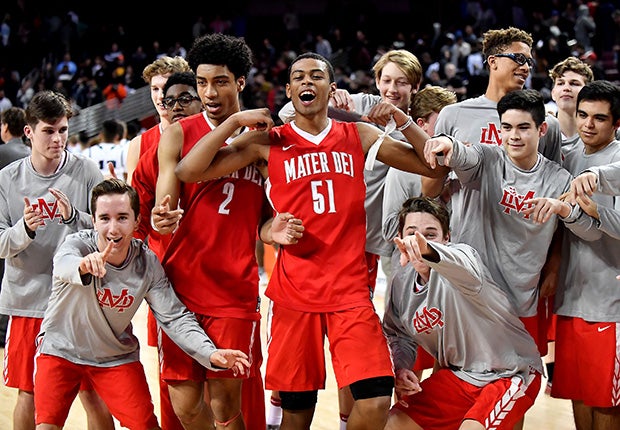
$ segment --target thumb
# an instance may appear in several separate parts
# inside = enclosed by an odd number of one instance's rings
[[[24,197],[24,202],[26,206],[30,207],[31,206],[30,199],[29,201],[28,197]]]
[[[165,206],[168,205],[171,199],[171,196],[168,194],[162,198],[162,199],[160,203],[161,206]]]

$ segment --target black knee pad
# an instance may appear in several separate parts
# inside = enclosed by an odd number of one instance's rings
[[[350,386],[352,395],[355,400],[366,399],[385,396],[391,397],[394,386],[394,377],[388,376],[378,377],[370,378],[354,382]]]
[[[293,410],[304,410],[314,408],[317,402],[318,396],[318,391],[289,392],[280,391],[281,405],[282,409]]]

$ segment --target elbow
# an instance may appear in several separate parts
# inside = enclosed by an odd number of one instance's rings
[[[188,169],[183,167],[180,162],[175,168],[175,174],[180,181],[185,182],[195,182],[194,180],[194,176],[191,171],[188,171]]]

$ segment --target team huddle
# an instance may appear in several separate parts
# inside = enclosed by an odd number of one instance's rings
[[[239,101],[252,65],[252,52],[242,39],[218,33],[198,37],[185,58],[160,57],[143,70],[160,122],[129,142],[124,178],[105,177],[95,161],[66,149],[71,109],[64,97],[51,91],[38,92],[27,107],[24,130],[33,152],[0,170],[0,257],[7,260],[0,296],[0,313],[10,315],[4,364],[4,384],[18,389],[13,428],[61,429],[78,394],[93,429],[114,429],[112,416],[129,429],[310,429],[319,392],[326,385],[325,339],[339,390],[340,429],[520,429],[540,390],[549,340],[555,343],[555,367],[551,396],[571,400],[576,427],[603,430],[620,428],[620,326],[620,199],[620,141],[615,139],[620,120],[620,87],[594,78],[588,65],[571,56],[550,70],[558,113],[547,112],[541,93],[524,87],[531,65],[531,34],[513,27],[485,32],[483,46],[490,81],[483,96],[457,102],[455,93],[438,86],[421,87],[423,69],[415,55],[403,49],[386,51],[373,67],[378,94],[351,94],[337,87],[332,64],[318,53],[302,53],[290,65],[285,95],[291,100],[278,114],[281,125],[267,108],[243,110]],[[160,414],[155,414],[131,321],[143,299],[149,304],[149,344],[158,347]],[[257,240],[279,248],[265,295],[269,302],[268,340],[261,339],[259,273],[255,252]],[[373,303],[378,264],[389,274],[384,316],[380,318]],[[263,344],[267,368],[262,376]],[[265,389],[272,392],[266,406]]]

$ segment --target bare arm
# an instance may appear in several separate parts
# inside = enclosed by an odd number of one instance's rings
[[[185,182],[197,182],[217,178],[233,172],[252,163],[261,159],[267,160],[268,155],[269,135],[266,130],[274,125],[269,110],[265,108],[238,112],[230,116],[216,128],[202,137],[178,165],[176,169],[176,174],[179,179]],[[233,144],[222,147],[222,143],[243,126],[254,128],[258,130],[241,134],[235,139]]]
[[[388,165],[398,169],[430,177],[442,177],[447,173],[448,169],[444,167],[440,167],[436,169],[432,169],[423,157],[423,146],[428,137],[417,125],[411,124],[403,133],[411,143],[399,141],[388,136],[385,137],[377,153],[377,159]],[[364,151],[367,152],[372,145],[383,132],[378,128],[366,123],[357,123],[357,125]],[[401,118],[400,123],[407,122]],[[405,113],[400,113],[406,117]],[[399,119],[395,122],[399,124]]]
[[[138,163],[141,146],[141,134],[132,139],[129,143],[127,153],[126,163],[126,167],[127,183],[131,185],[132,177]]]
[[[175,174],[175,169],[181,157],[181,152],[184,138],[183,129],[179,124],[174,124],[165,129],[160,139],[158,147],[158,159],[159,169],[156,187],[155,206],[152,210],[152,221],[155,228],[162,234],[167,234],[171,233],[175,230],[182,215],[182,211],[178,207],[178,202],[180,194],[180,182]]]

